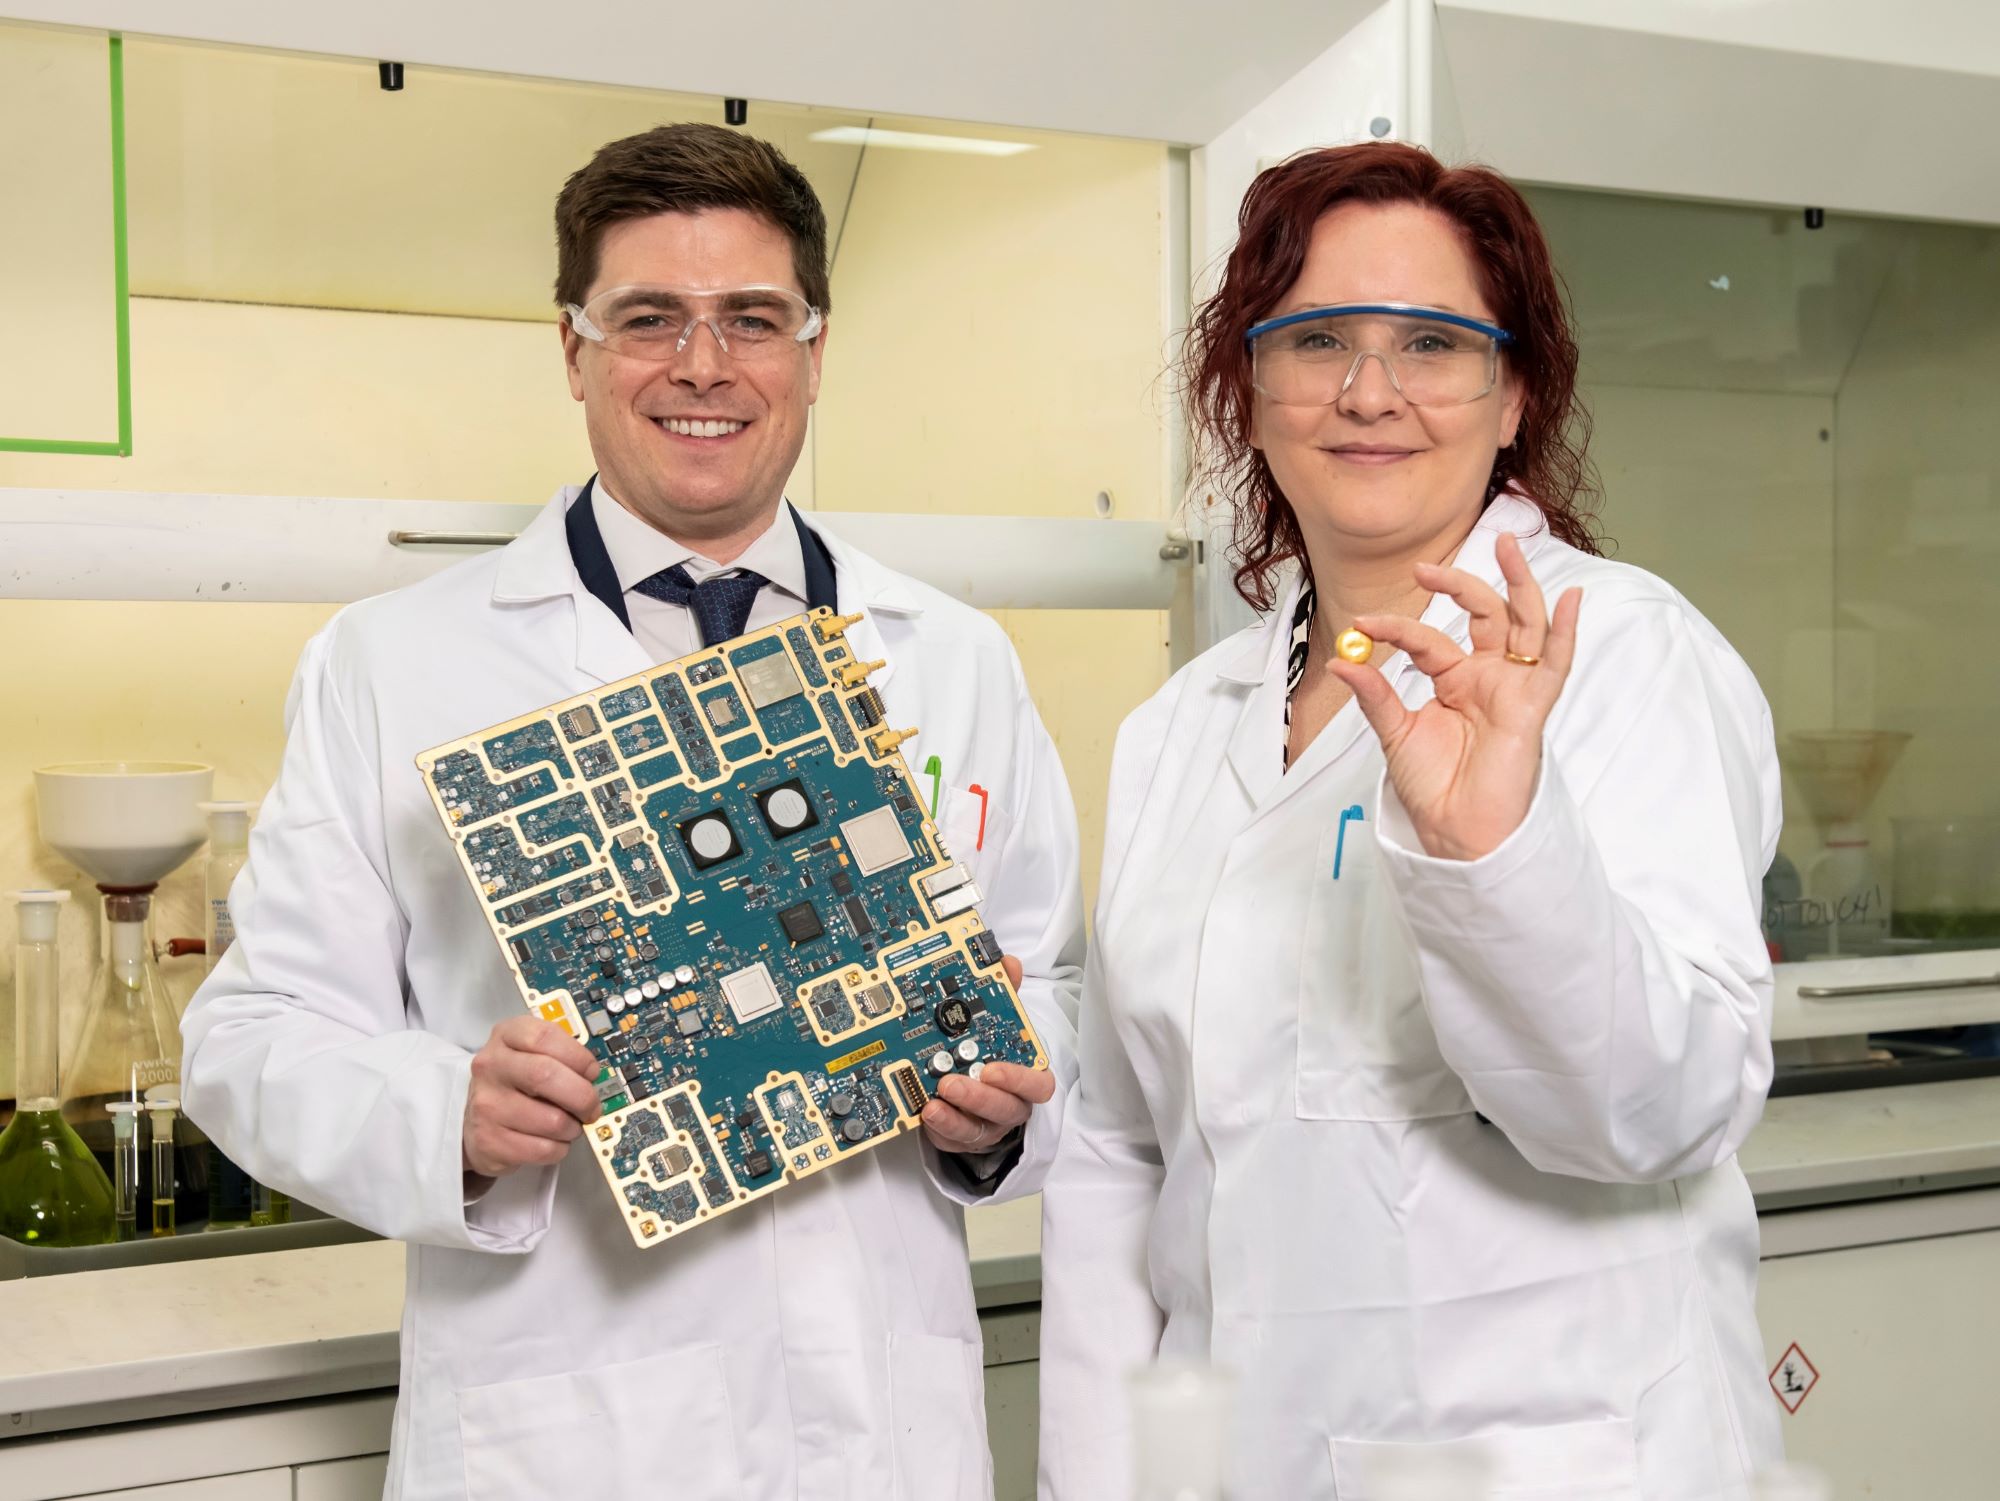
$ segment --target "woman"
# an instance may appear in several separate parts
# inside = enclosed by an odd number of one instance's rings
[[[1734,1496],[1780,1451],[1753,1312],[1757,1222],[1734,1154],[1758,1116],[1769,1079],[1770,972],[1757,925],[1758,885],[1779,833],[1779,780],[1767,707],[1745,664],[1684,599],[1657,577],[1597,558],[1580,505],[1586,469],[1567,310],[1541,232],[1517,190],[1486,169],[1449,170],[1409,146],[1377,144],[1307,153],[1264,173],[1249,192],[1223,282],[1190,334],[1187,375],[1214,470],[1238,510],[1239,590],[1269,617],[1195,660],[1125,724],[1115,751],[1077,1097],[1044,1212],[1043,1496],[1078,1501],[1127,1495],[1123,1376],[1157,1354],[1203,1357],[1236,1373],[1235,1495],[1248,1501],[1375,1498],[1384,1468],[1416,1455],[1484,1478],[1461,1493],[1567,1501],[1683,1501]]]

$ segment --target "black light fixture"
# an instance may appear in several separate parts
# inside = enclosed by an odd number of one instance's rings
[[[1806,207],[1804,211],[1804,225],[1809,230],[1818,230],[1824,227],[1825,220],[1825,212],[1823,208],[1817,207]]]
[[[400,62],[383,61],[378,63],[378,76],[381,90],[389,92],[398,92],[404,88],[404,65]]]
[[[743,126],[747,120],[747,99],[739,98],[725,98],[724,105],[726,123],[732,126]]]

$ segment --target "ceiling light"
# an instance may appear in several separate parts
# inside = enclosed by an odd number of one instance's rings
[[[1031,143],[923,133],[862,126],[841,126],[815,132],[808,138],[819,143],[949,152],[998,157],[1013,156],[1036,148]]]

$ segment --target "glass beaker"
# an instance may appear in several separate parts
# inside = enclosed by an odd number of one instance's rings
[[[1891,932],[1897,938],[1949,944],[2000,938],[2000,816],[1907,817],[1893,819],[1894,843],[1893,892]]]
[[[67,891],[17,892],[19,932],[16,974],[16,1111],[0,1140],[0,1234],[20,1242],[51,1247],[102,1244],[114,1238],[113,1189],[104,1171],[62,1115],[59,1100],[59,1000],[57,938],[60,907],[70,899]]]
[[[108,1175],[116,1166],[117,1147],[110,1103],[125,1099],[146,1110],[146,1090],[165,1083],[178,1092],[180,1045],[177,1017],[155,963],[148,928],[152,891],[105,891],[106,955],[93,981],[77,1053],[63,1073],[62,1112]],[[206,1219],[207,1176],[206,1143],[183,1116],[175,1129],[177,1215],[183,1227]],[[141,1156],[138,1199],[147,1206],[155,1198],[151,1154]]]

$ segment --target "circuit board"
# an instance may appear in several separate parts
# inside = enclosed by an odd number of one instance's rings
[[[965,866],[951,859],[898,746],[914,732],[888,729],[881,700],[844,637],[854,618],[819,609],[422,753],[417,764],[528,1008],[583,1041],[599,1059],[603,1116],[585,1132],[637,1244],[655,1245],[915,1128],[937,1080],[999,1060],[1046,1068],[1046,1059],[975,907],[980,896]]]

